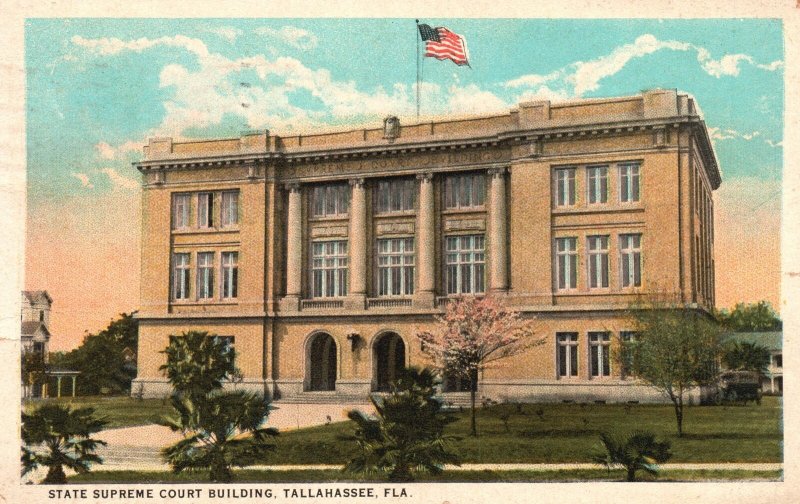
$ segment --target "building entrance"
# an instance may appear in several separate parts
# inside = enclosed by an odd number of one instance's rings
[[[385,333],[378,338],[374,345],[374,352],[373,356],[375,364],[374,372],[375,380],[375,387],[377,391],[389,391],[391,383],[397,379],[400,373],[405,367],[405,345],[401,337],[395,333]]]
[[[335,341],[329,334],[321,333],[314,336],[309,347],[309,351],[307,371],[308,376],[307,381],[309,391],[334,391],[337,374],[337,350]]]

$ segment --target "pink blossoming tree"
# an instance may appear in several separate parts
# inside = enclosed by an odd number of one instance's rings
[[[422,344],[422,351],[433,359],[436,367],[449,376],[467,380],[470,385],[471,413],[471,435],[477,436],[475,408],[479,374],[492,363],[523,351],[528,348],[543,343],[542,339],[534,338],[530,320],[523,320],[518,312],[505,307],[501,301],[491,296],[481,297],[468,296],[457,298],[449,302],[444,315],[436,317],[436,324],[433,330],[416,333]]]

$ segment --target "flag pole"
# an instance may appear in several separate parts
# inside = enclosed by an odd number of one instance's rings
[[[416,19],[416,29],[415,31],[416,49],[416,109],[417,121],[419,121],[420,111],[420,73],[419,50],[419,43],[420,39],[419,30],[419,21],[420,20]]]

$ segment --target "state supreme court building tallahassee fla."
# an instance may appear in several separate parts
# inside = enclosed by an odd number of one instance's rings
[[[655,401],[660,395],[619,370],[610,350],[617,338],[631,337],[632,322],[624,313],[639,295],[658,291],[674,294],[681,302],[709,312],[714,307],[713,192],[722,181],[706,126],[692,97],[669,90],[652,90],[636,96],[555,103],[544,101],[522,103],[505,114],[402,125],[392,116],[374,128],[281,137],[262,130],[231,139],[176,142],[169,138],[151,138],[137,167],[143,176],[141,284],[138,374],[132,389],[146,396],[164,396],[171,390],[160,368],[170,336],[194,329],[221,336],[235,348],[243,381],[236,385],[286,399],[329,402],[364,400],[370,392],[385,390],[403,366],[428,363],[414,334],[430,327],[451,297],[466,294],[498,296],[532,321],[535,332],[545,343],[497,363],[480,376],[479,395],[498,400]],[[449,381],[444,390],[456,394],[459,384]]]

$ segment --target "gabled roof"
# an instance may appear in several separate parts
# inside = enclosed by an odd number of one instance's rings
[[[744,342],[759,344],[771,350],[782,350],[782,331],[774,331],[772,332],[756,332],[748,333],[746,332],[730,333],[726,335],[727,341]]]
[[[48,304],[52,304],[53,300],[46,290],[42,290],[28,291],[26,290],[21,293],[27,298],[30,303],[36,303],[45,300]]]
[[[38,331],[40,327],[45,335],[50,336],[50,333],[46,326],[41,322],[37,321],[22,321],[21,324],[21,335],[34,335]]]

